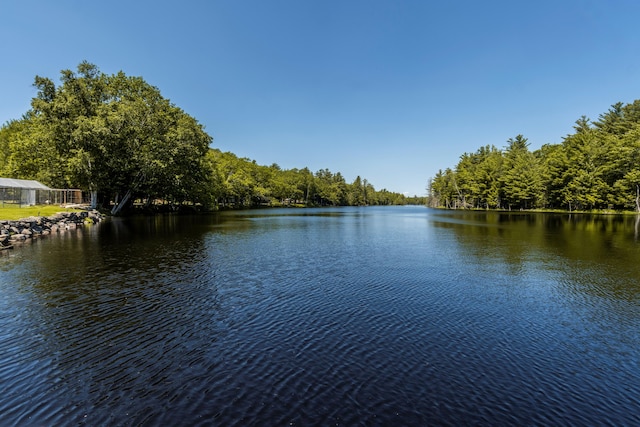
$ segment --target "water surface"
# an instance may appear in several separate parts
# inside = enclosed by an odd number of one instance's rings
[[[0,421],[2,425],[476,425],[636,425],[640,423],[640,246],[637,217],[451,212],[412,207],[385,208],[359,208],[258,210],[189,217],[174,216],[114,219],[100,225],[43,239],[0,255]]]

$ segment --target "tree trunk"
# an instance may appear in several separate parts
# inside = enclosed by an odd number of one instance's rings
[[[91,190],[90,193],[91,200],[90,203],[90,207],[91,209],[95,209],[97,208],[98,198],[98,194],[97,190]]]
[[[116,196],[115,204],[111,211],[111,215],[117,215],[128,203],[133,193],[133,191],[137,189],[140,183],[144,181],[144,174],[141,172],[139,172],[134,179],[132,184],[125,194],[122,199],[118,202],[119,192]]]
[[[636,185],[636,206],[637,212],[639,212],[640,214],[640,185]]]
[[[115,204],[111,211],[112,216],[113,215],[117,215],[126,205],[130,198],[132,194],[132,190],[130,188],[125,194],[120,202]]]

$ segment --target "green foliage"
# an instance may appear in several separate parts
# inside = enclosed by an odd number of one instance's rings
[[[313,174],[308,168],[283,170],[277,164],[262,166],[251,160],[209,148],[212,140],[197,121],[162,96],[159,90],[138,77],[127,76],[122,72],[106,76],[93,64],[81,62],[76,71],[62,70],[59,87],[49,78],[36,76],[34,85],[38,91],[31,103],[32,108],[19,120],[11,121],[0,128],[0,174],[4,176],[37,180],[55,188],[79,188],[101,197],[104,205],[115,204],[113,213],[137,200],[150,205],[156,202],[178,205],[186,203],[213,207],[247,207],[271,205],[301,205],[318,206],[416,203],[402,195],[384,190],[380,195],[368,181],[359,177],[351,184],[347,184],[342,174],[323,169]]]
[[[353,184],[348,184],[340,172],[334,173],[327,169],[321,169],[314,174],[308,168],[283,170],[278,165],[262,166],[247,158],[239,158],[232,153],[211,149],[207,156],[215,185],[215,201],[221,208],[234,208],[266,206],[329,206],[352,205],[401,205],[410,203],[421,204],[423,200],[408,200],[404,195],[383,190],[379,192],[366,180],[357,177]]]
[[[640,102],[636,101],[627,105],[616,103],[594,123],[584,116],[577,120],[574,127],[576,133],[565,136],[561,144],[548,144],[533,152],[528,151],[528,141],[521,135],[509,139],[505,150],[496,150],[492,147],[483,147],[475,153],[462,155],[455,169],[440,170],[429,182],[428,204],[433,207],[528,209],[535,208],[581,210],[606,209],[640,209]]]
[[[504,201],[509,208],[529,209],[539,207],[539,202],[542,198],[542,171],[539,163],[539,159],[532,153],[528,149],[527,139],[521,135],[517,135],[515,139],[509,139],[504,158],[504,172],[501,178],[503,195]]]
[[[103,194],[107,201],[138,197],[149,200],[162,199],[180,203],[184,201],[203,202],[206,198],[200,189],[208,182],[208,171],[205,165],[205,158],[211,139],[197,121],[162,97],[159,90],[138,77],[129,77],[121,72],[114,75],[105,75],[93,64],[82,62],[75,73],[67,69],[61,72],[61,85],[57,87],[50,79],[36,76],[34,86],[39,90],[32,102],[32,109],[19,121],[11,123],[2,129],[2,139],[9,139],[9,149],[3,173],[9,176],[37,179],[53,187],[70,187]]]

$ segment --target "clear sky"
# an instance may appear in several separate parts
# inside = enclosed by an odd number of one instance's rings
[[[628,103],[640,98],[640,0],[435,1],[421,0],[207,0],[1,1],[0,9],[0,124],[19,117],[29,109],[36,74],[59,82],[60,69],[75,69],[83,59],[95,64],[104,72],[139,76],[160,89],[164,97],[197,119],[214,139],[214,147],[269,165],[276,162],[283,168],[329,169],[343,174],[349,183],[358,175],[369,180],[376,188],[424,196],[427,180],[439,170],[455,166],[461,154],[491,143],[501,149],[509,138],[523,133],[534,150],[546,143],[560,143],[581,115],[595,119],[617,101]]]

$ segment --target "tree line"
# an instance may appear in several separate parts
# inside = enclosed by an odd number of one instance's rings
[[[0,176],[22,179],[34,179],[54,188],[79,188],[91,194],[91,206],[111,207],[114,214],[131,208],[135,202],[148,206],[197,206],[207,209],[289,204],[314,205],[361,205],[422,203],[422,199],[383,190],[378,191],[365,179],[358,177],[351,183],[347,183],[342,175],[325,169],[312,173],[308,168],[284,170],[277,165],[262,166],[251,160],[211,148],[212,139],[198,121],[163,97],[158,88],[148,84],[140,77],[129,77],[122,72],[112,75],[103,74],[94,64],[84,61],[79,64],[76,72],[62,69],[59,86],[48,78],[36,76],[34,85],[38,95],[32,99],[31,108],[20,118],[4,124],[0,129]]]
[[[333,173],[328,169],[321,169],[314,173],[306,167],[302,169],[283,169],[275,163],[269,166],[259,165],[253,160],[238,157],[232,153],[211,149],[207,154],[208,162],[213,168],[211,187],[216,198],[215,203],[222,207],[231,206],[249,207],[271,205],[339,206],[388,205],[424,204],[425,198],[411,197],[384,189],[378,190],[367,180],[357,176],[353,182],[348,183],[340,172]]]
[[[505,149],[499,149],[492,145],[481,147],[474,153],[464,153],[455,167],[441,170],[429,180],[427,202],[430,207],[500,209],[554,209],[587,211],[592,210],[634,210],[640,213],[640,99],[629,104],[617,103],[595,121],[583,116],[575,122],[574,133],[565,136],[560,144],[545,144],[539,150],[530,151],[527,139],[521,135],[508,139]]]

